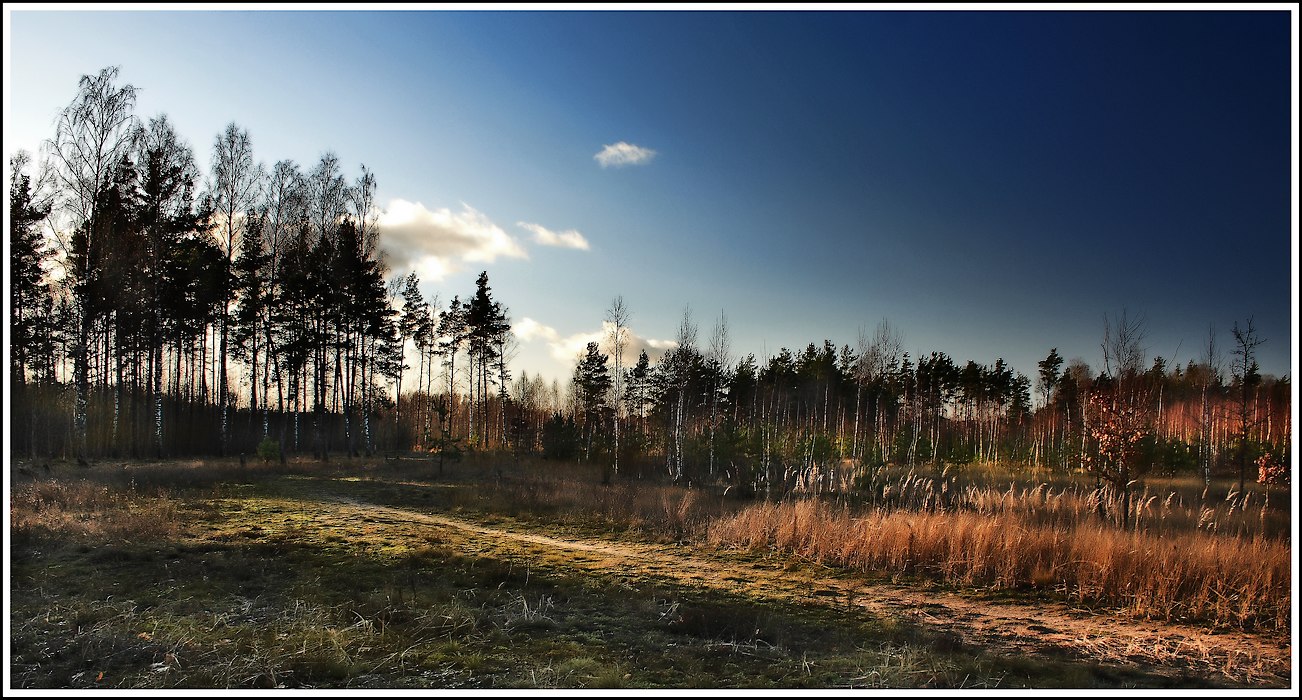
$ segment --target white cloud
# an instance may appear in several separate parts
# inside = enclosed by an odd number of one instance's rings
[[[498,257],[527,258],[527,253],[517,240],[510,236],[481,212],[462,202],[459,213],[446,208],[431,210],[420,203],[395,198],[377,219],[382,233],[382,246],[390,256],[390,263],[394,269],[415,268],[423,280],[437,280],[458,269],[461,262],[494,262]]]
[[[540,323],[530,318],[526,317],[512,327],[513,333],[523,341],[527,342],[537,338],[542,338],[550,342],[556,342],[559,338],[559,334],[555,329]]]
[[[530,319],[525,319],[520,325],[531,324],[528,331],[532,337],[540,337],[547,340],[551,357],[568,365],[573,364],[586,349],[588,342],[598,342],[603,353],[612,354],[610,339],[614,324],[604,321],[600,330],[577,333],[563,338],[552,328],[538,324]],[[642,337],[630,328],[625,327],[626,341],[622,361],[624,367],[634,366],[641,351],[646,351],[650,360],[654,364],[663,356],[664,352],[676,346],[676,342],[671,340],[661,340]],[[521,331],[517,329],[517,335],[526,340]]]
[[[540,245],[575,249],[580,250],[589,250],[589,242],[580,232],[572,229],[560,232],[555,232],[535,223],[517,222],[517,226],[534,233],[533,240]]]
[[[650,161],[657,154],[655,150],[620,141],[614,144],[606,144],[601,151],[593,156],[603,168],[610,167],[620,167],[628,165],[639,165]]]

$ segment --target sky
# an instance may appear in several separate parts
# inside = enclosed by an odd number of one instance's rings
[[[1213,323],[1228,357],[1231,327],[1252,317],[1265,344],[1256,349],[1263,373],[1292,376],[1296,333],[1296,60],[1288,11],[799,11],[180,11],[52,11],[5,5],[5,152],[37,151],[83,75],[120,65],[120,82],[139,87],[138,116],[168,115],[206,172],[216,134],[232,120],[250,132],[256,157],[267,165],[290,158],[308,170],[329,150],[338,155],[350,180],[366,165],[376,176],[384,243],[393,274],[417,271],[426,297],[468,297],[481,270],[512,317],[519,343],[514,369],[566,381],[585,342],[600,336],[607,309],[622,295],[637,349],[664,351],[689,308],[703,347],[723,315],[734,359],[829,341],[852,346],[886,318],[912,356],[943,350],[959,362],[1004,360],[1032,379],[1050,347],[1099,369],[1105,317],[1143,317],[1147,358],[1199,360]]]

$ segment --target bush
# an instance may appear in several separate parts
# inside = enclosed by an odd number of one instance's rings
[[[1257,458],[1256,463],[1258,467],[1258,482],[1265,485],[1286,485],[1290,482],[1289,466],[1276,455],[1269,452],[1265,452]]]
[[[266,464],[279,459],[280,451],[279,442],[269,437],[262,440],[257,447],[257,454]]]

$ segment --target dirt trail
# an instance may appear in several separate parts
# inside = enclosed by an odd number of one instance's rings
[[[1052,655],[1065,659],[1133,667],[1156,675],[1218,677],[1234,682],[1289,687],[1292,643],[1287,635],[1263,636],[1164,622],[1136,620],[1119,615],[1079,610],[1060,602],[1012,603],[990,601],[887,583],[870,582],[841,570],[828,569],[825,576],[807,566],[791,570],[783,560],[759,561],[688,546],[560,538],[487,526],[452,517],[343,499],[350,516],[376,523],[423,524],[438,528],[447,541],[486,556],[537,558],[539,562],[564,552],[566,567],[639,582],[658,581],[723,590],[763,598],[812,602],[834,607],[858,606],[881,616],[903,617],[955,637],[965,647],[985,648],[1003,655]]]

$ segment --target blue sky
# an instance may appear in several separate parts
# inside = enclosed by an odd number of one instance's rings
[[[327,149],[338,154],[350,179],[364,162],[377,175],[397,272],[416,264],[427,294],[468,296],[481,269],[523,333],[516,368],[565,380],[586,335],[596,333],[611,299],[622,294],[632,313],[632,330],[653,349],[674,336],[685,305],[690,305],[704,344],[719,313],[727,314],[734,356],[771,354],[825,339],[854,345],[859,332],[889,318],[910,353],[938,351],[988,364],[1000,356],[1031,377],[1051,346],[1100,368],[1104,313],[1146,317],[1148,356],[1196,360],[1212,322],[1228,348],[1230,325],[1252,315],[1266,344],[1258,350],[1263,370],[1280,376],[1291,372],[1292,153],[1290,14],[1283,12],[39,12],[7,9],[5,150],[37,148],[84,74],[119,64],[122,80],[140,88],[138,115],[168,114],[206,168],[214,136],[230,120],[249,130],[260,161],[295,160],[309,169]],[[619,142],[655,152],[640,163],[602,166],[595,155]],[[582,237],[588,249],[541,244],[539,233]]]

